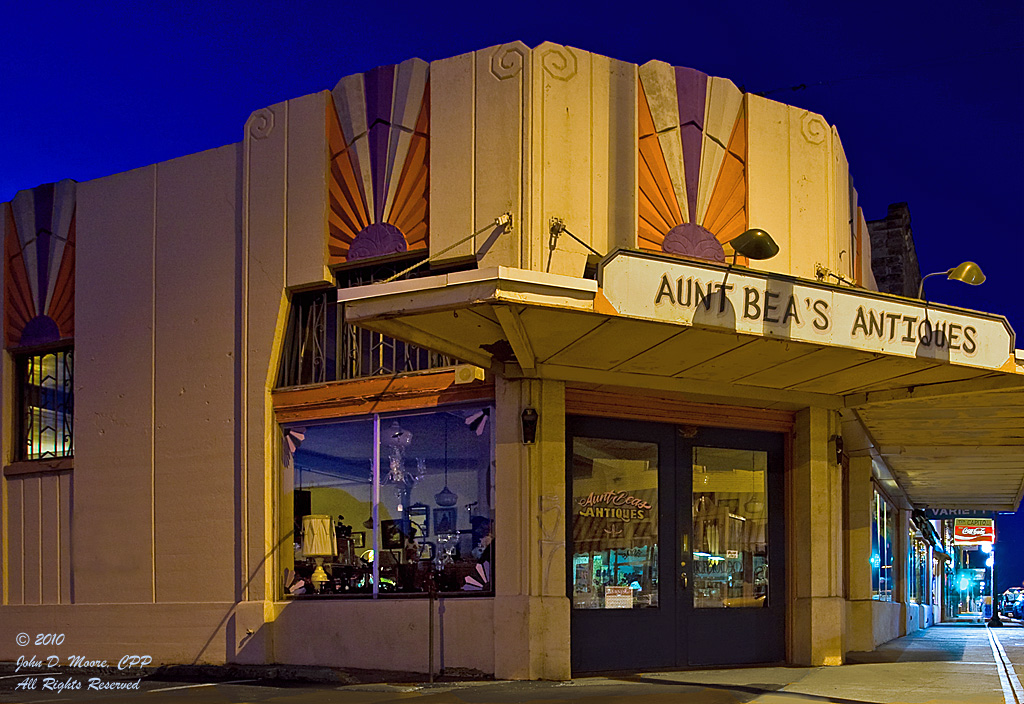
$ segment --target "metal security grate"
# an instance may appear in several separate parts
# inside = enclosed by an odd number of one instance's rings
[[[279,388],[448,367],[457,364],[456,359],[347,323],[344,318],[344,305],[338,305],[336,289],[293,294],[284,350],[278,383]],[[365,285],[380,281],[392,275],[409,261],[403,261],[339,273],[339,286],[346,287]],[[409,272],[406,278],[428,275],[429,271]]]
[[[51,458],[70,457],[74,455],[73,429],[73,349],[19,356],[17,366],[19,394],[20,442],[20,459],[28,460]]]

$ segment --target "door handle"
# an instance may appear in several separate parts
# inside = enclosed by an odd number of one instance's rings
[[[683,589],[684,590],[688,589],[688,578],[686,574],[685,573],[681,575],[682,590]]]

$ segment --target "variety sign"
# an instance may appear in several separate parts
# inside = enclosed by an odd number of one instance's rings
[[[954,525],[954,544],[994,543],[995,539],[994,519],[966,518],[956,518]]]
[[[927,358],[992,369],[1004,366],[1013,348],[1013,332],[1003,318],[919,304],[909,300],[874,295],[868,292],[800,282],[751,271],[671,261],[634,252],[619,251],[602,264],[601,279],[603,294],[619,314],[649,319],[822,344],[834,345],[909,357]]]
[[[972,509],[955,509],[933,508],[927,508],[922,510],[925,518],[929,520],[939,520],[959,518],[992,518],[995,512]]]

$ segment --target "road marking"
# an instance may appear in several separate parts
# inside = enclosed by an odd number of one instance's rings
[[[246,680],[229,681],[199,684],[179,686],[158,689],[148,690],[149,693],[163,692],[187,689],[193,688],[208,687],[231,684],[237,684],[239,683],[254,682],[258,680],[254,679],[244,679]]]
[[[1003,690],[1005,704],[1024,704],[1024,691],[1012,665],[1009,661],[1001,644],[990,627],[985,626]]]

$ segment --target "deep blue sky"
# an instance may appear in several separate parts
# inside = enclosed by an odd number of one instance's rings
[[[944,270],[967,258],[979,262],[990,281],[977,289],[941,280],[927,283],[931,299],[1007,315],[1016,331],[1024,330],[1024,308],[1016,291],[1022,263],[1019,204],[1024,190],[1021,107],[1024,102],[1024,6],[1019,0],[985,2],[735,3],[593,3],[568,8],[566,3],[236,2],[156,2],[143,3],[10,3],[4,8],[0,53],[0,201],[10,200],[17,190],[64,178],[86,180],[238,141],[249,113],[275,102],[332,87],[342,76],[416,56],[429,61],[520,38],[531,46],[549,40],[639,63],[655,58],[729,78],[750,92],[773,91],[770,97],[821,113],[839,130],[867,219],[883,218],[890,202],[908,201],[923,271]]]
[[[3,9],[0,37],[0,202],[10,200],[18,190],[65,178],[87,180],[241,140],[248,114],[272,103],[333,87],[340,77],[415,56],[432,60],[518,39],[534,46],[546,39],[640,64],[654,58],[729,78],[744,89],[817,112],[838,128],[867,219],[883,218],[890,202],[908,201],[923,273],[947,269],[967,258],[979,263],[990,280],[978,288],[941,280],[928,281],[930,299],[1005,315],[1018,333],[1017,347],[1024,347],[1024,250],[1020,210],[1024,195],[1024,4],[1018,0],[981,2],[735,3],[508,3],[295,2],[283,3],[155,1],[142,3],[9,2]]]

